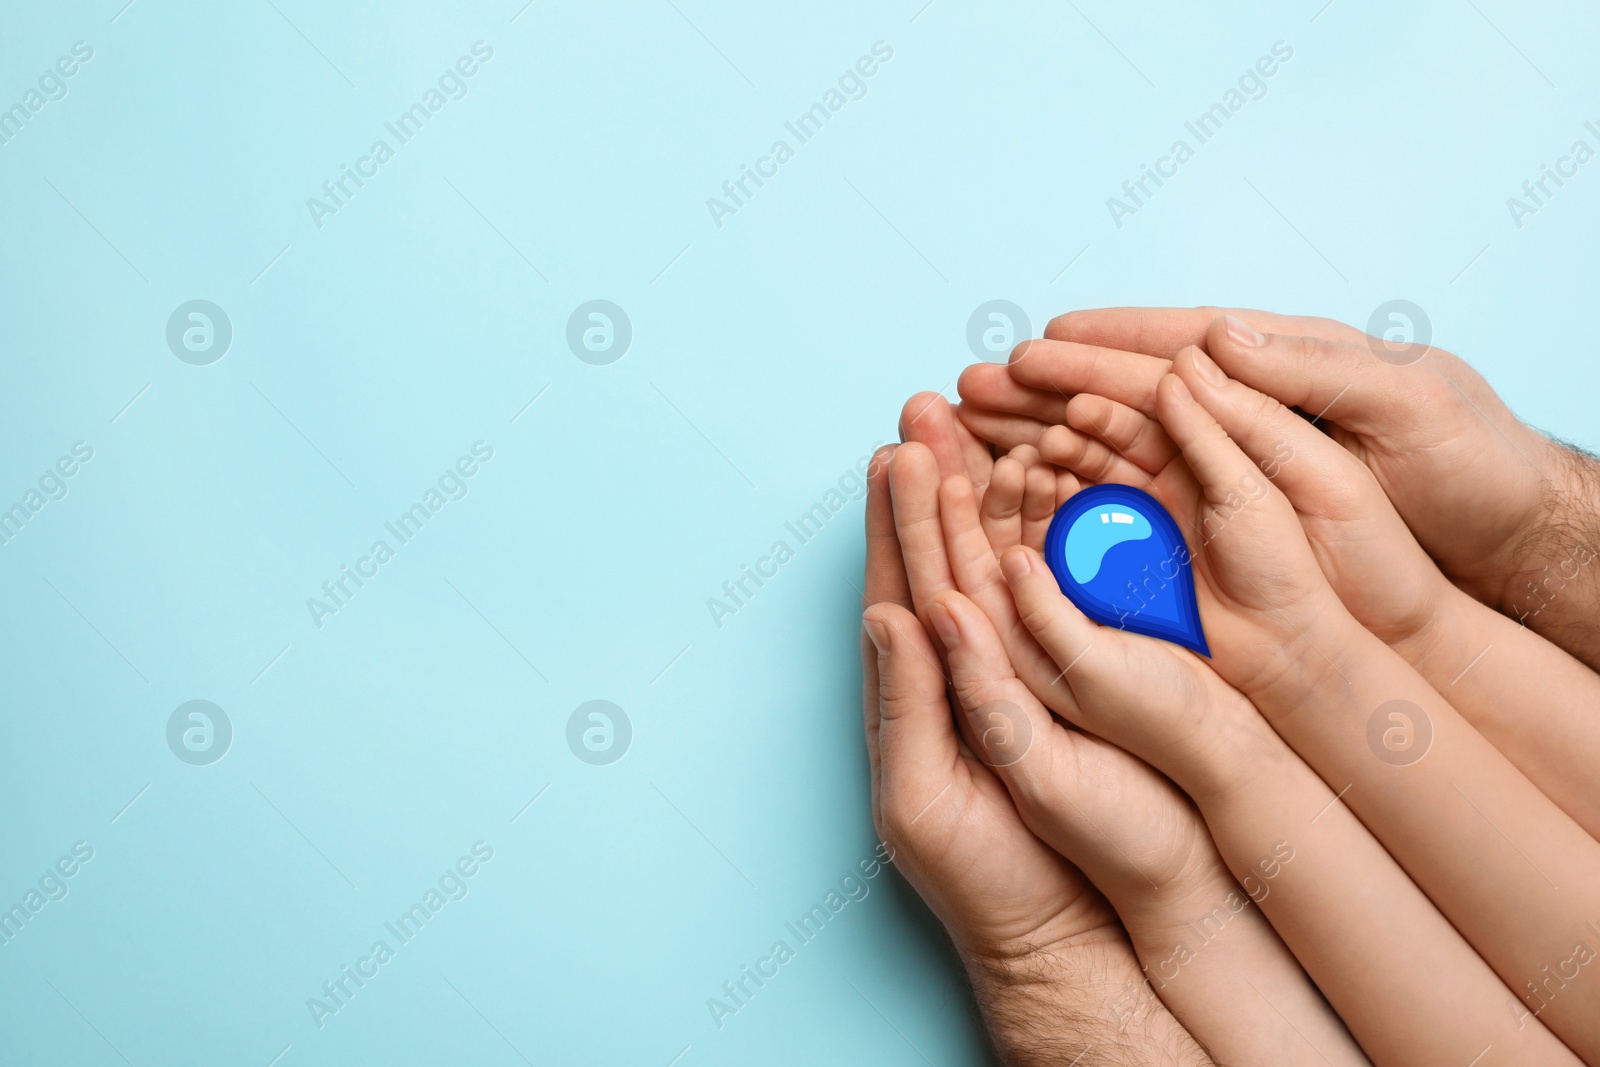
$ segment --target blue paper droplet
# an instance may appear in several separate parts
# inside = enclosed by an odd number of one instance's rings
[[[1044,557],[1064,594],[1088,617],[1099,623],[1175,642],[1209,658],[1209,649],[1201,626],[1188,549],[1173,518],[1153,497],[1139,489],[1120,485],[1102,485],[1086,488],[1070,498],[1055,515],[1046,535]]]

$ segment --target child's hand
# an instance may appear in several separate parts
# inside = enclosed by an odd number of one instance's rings
[[[1455,591],[1412,536],[1369,470],[1354,456],[1284,406],[1239,382],[1192,378],[1202,401],[1270,482],[1282,490],[1296,511],[1318,564],[1347,610],[1391,646],[1421,637]],[[1173,363],[1134,353],[1097,350],[1080,361],[1055,353],[1052,363],[1074,385],[1094,383],[1107,393],[1077,392],[1070,399],[1017,385],[987,364],[970,367],[961,384],[976,404],[1008,404],[1012,411],[1004,415],[982,407],[963,407],[962,419],[1001,435],[1002,444],[1036,448],[1043,459],[1085,477],[1147,487],[1181,459],[1179,450],[1156,418],[1157,387]],[[1062,423],[1044,421],[1054,414]]]
[[[1306,967],[1376,1063],[1469,1062],[1491,1044],[1496,1062],[1576,1062],[1530,1013],[1505,1016],[1506,987],[1345,804],[1379,794],[1373,773],[1335,792],[1201,659],[1176,645],[1088,621],[1064,596],[1037,553],[1014,547],[1000,561],[1028,639],[1013,634],[1005,643],[1014,663],[1032,663],[1028,641],[1038,640],[1060,672],[1051,676],[1030,665],[1031,686],[1052,694],[1051,706],[1075,724],[1102,731],[1168,775],[1196,801],[1226,862]],[[1274,709],[1279,718],[1319,720],[1345,709],[1319,706],[1316,692]],[[1476,880],[1501,907],[1510,899],[1491,878],[1467,878],[1457,869],[1447,875],[1461,883]],[[1413,1027],[1392,1026],[1393,1004],[1405,1002]],[[1395,842],[1392,810],[1378,822]],[[1418,814],[1442,808],[1403,798]],[[1404,827],[1399,845],[1415,843],[1416,827]],[[1071,700],[1057,704],[1060,681],[1070,684]],[[1396,854],[1416,861],[1416,848],[1397,848]],[[1272,859],[1293,857],[1281,867]]]
[[[995,434],[1002,446],[1032,445],[1049,461],[1091,482],[1120,482],[1145,489],[1169,510],[1189,543],[1201,620],[1219,673],[1247,692],[1302,664],[1304,654],[1319,657],[1303,638],[1311,622],[1328,611],[1344,611],[1321,572],[1291,507],[1263,472],[1235,450],[1201,449],[1186,462],[1173,439],[1182,427],[1191,442],[1202,444],[1199,435],[1224,436],[1213,419],[1195,404],[1187,386],[1177,376],[1153,373],[1174,365],[1154,357],[1099,351],[1071,363],[1073,387],[1094,386],[1162,414],[1161,423],[1144,417],[1137,408],[1090,393],[1067,399],[1018,386],[985,368],[971,367],[961,380],[962,391],[978,403],[1008,405],[1012,410],[1003,414],[963,405],[961,419],[983,435]],[[1141,602],[1130,592],[1127,609],[1136,612]],[[1153,589],[1162,579],[1153,573],[1146,579]],[[1248,508],[1251,522],[1234,521]]]
[[[1356,622],[1327,586],[1289,502],[1259,472],[1192,393],[1224,380],[1204,354],[1192,347],[1180,352],[1157,388],[1156,414],[1183,456],[1164,467],[1149,488],[1201,542],[1191,544],[1201,617],[1220,673],[1245,691],[1288,743],[1332,786],[1349,789],[1345,800],[1508,984],[1519,990],[1586,919],[1600,889],[1600,848],[1391,650]],[[1600,980],[1576,974],[1558,998],[1527,1001],[1579,1053],[1600,1055]],[[1426,730],[1431,740],[1412,757],[1391,759],[1368,738],[1373,717],[1398,700],[1409,726]],[[1478,839],[1504,862],[1487,863],[1461,843]]]
[[[1176,1016],[1222,1063],[1274,1065],[1365,1064],[1367,1060],[1337,1017],[1311,992],[1303,971],[1250,899],[1269,892],[1258,878],[1247,876],[1247,890],[1234,881],[1193,804],[1166,777],[1114,745],[1058,723],[1013,672],[1002,643],[983,611],[957,591],[937,595],[930,615],[950,662],[952,683],[969,747],[997,770],[1030,829],[1053,848],[1074,861],[1113,902],[1159,995]],[[1192,944],[1197,921],[1211,922],[1205,945]],[[1140,695],[1153,703],[1169,696],[1159,685]]]
[[[1600,472],[1593,459],[1561,445],[1520,422],[1478,373],[1453,354],[1434,347],[1404,352],[1405,366],[1378,357],[1395,350],[1351,327],[1324,319],[1232,310],[1235,328],[1217,331],[1222,309],[1120,308],[1075,312],[1051,321],[1044,340],[1019,346],[1008,373],[1016,385],[1058,399],[1058,390],[1095,392],[1153,415],[1139,400],[1140,382],[1186,345],[1203,344],[1229,374],[1286,404],[1331,421],[1335,438],[1370,468],[1422,545],[1456,583],[1509,615],[1529,614],[1528,624],[1592,665],[1600,668],[1600,628],[1593,621],[1600,598],[1600,569],[1588,566],[1600,549]],[[1127,378],[1128,362],[1103,381],[1098,354],[1119,348],[1137,352],[1141,367]],[[997,398],[992,372],[978,370],[980,400],[963,381],[963,396],[1002,411],[1015,410]]]
[[[1219,383],[1195,375],[1187,379],[1199,400],[1295,508],[1321,568],[1344,605],[1361,624],[1394,648],[1530,779],[1593,837],[1600,838],[1600,795],[1591,772],[1600,756],[1600,722],[1591,712],[1600,701],[1600,679],[1563,651],[1467,596],[1445,578],[1415,540],[1371,471],[1353,453],[1278,402],[1231,377]],[[977,402],[1007,405],[1010,415],[964,407],[961,417],[1001,434],[1004,441],[1035,441],[1045,461],[1130,484],[1145,484],[1178,458],[1177,447],[1144,408],[1153,412],[1161,368],[1174,366],[1149,356],[1095,349],[1091,357],[1075,349],[1051,354],[1063,386],[1082,385],[1093,367],[1093,383],[1129,403],[1083,391],[1064,402],[1059,395],[1023,388],[988,364],[972,367],[962,378],[963,391]],[[1523,699],[1528,675],[1540,677],[1544,699],[1531,703]],[[1225,322],[1213,322],[1209,345],[1215,351],[1224,344]],[[1034,416],[1064,415],[1068,424],[1047,426]]]
[[[1186,535],[1202,623],[1218,674],[1249,695],[1270,693],[1284,684],[1299,692],[1313,675],[1305,670],[1306,655],[1321,657],[1308,633],[1322,617],[1344,610],[1320,569],[1291,506],[1276,487],[1230,441],[1212,416],[1197,403],[1185,380],[1174,374],[1161,379],[1155,404],[1164,430],[1183,454],[1162,467],[1144,488],[1167,508]],[[1193,347],[1180,354],[1179,360],[1190,360],[1202,376],[1209,361]],[[1149,571],[1136,585],[1152,591],[1163,582],[1160,575]],[[1138,587],[1129,593],[1129,609],[1139,609]]]
[[[1593,769],[1600,760],[1600,677],[1551,643],[1474,600],[1448,582],[1418,544],[1371,471],[1352,454],[1278,402],[1238,381],[1190,377],[1197,398],[1247,454],[1271,477],[1296,510],[1322,568],[1339,597],[1359,622],[1397,651],[1483,735],[1592,836],[1600,839],[1600,787],[1594,782]],[[1542,700],[1526,701],[1527,678],[1540,678]],[[1223,323],[1214,324],[1210,345],[1214,351],[1225,343]],[[1124,425],[1143,418],[1130,411]]]
[[[898,450],[891,476],[896,516],[913,590],[931,591],[924,613],[946,650],[965,743],[1007,787],[1029,829],[1081,868],[1111,900],[1168,1007],[1217,1055],[1236,1063],[1361,1063],[1365,1061],[1337,1018],[1311,993],[1301,969],[1227,870],[1194,806],[1166,777],[1112,742],[1058,724],[1017,673],[986,612],[955,589],[957,585],[992,603],[1011,605],[989,538],[1041,541],[1043,529],[1024,530],[1053,509],[1059,482],[1025,450],[997,462],[981,514],[969,481],[959,474],[940,483],[936,460],[926,449],[909,444]],[[1190,653],[1170,645],[1106,630],[1103,646],[1082,673],[1084,694],[1114,688],[1116,700],[1073,701],[1078,681],[1056,691],[1075,722],[1136,735],[1140,743],[1174,754],[1173,764],[1209,765],[1216,788],[1242,789],[1266,765],[1268,748],[1294,759],[1247,703]],[[1012,614],[1008,623],[1027,648],[1028,671],[1043,692],[1063,677]],[[1202,958],[1193,958],[1191,922],[1221,924]]]

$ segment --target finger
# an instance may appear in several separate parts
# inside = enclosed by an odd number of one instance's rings
[[[1060,670],[1019,619],[1016,603],[1000,571],[996,555],[983,533],[970,486],[961,478],[947,479],[940,487],[939,513],[956,588],[982,610],[1000,638],[1013,669],[1033,693],[1055,711],[1069,716],[1075,712],[1071,689],[1061,681]]]
[[[1021,543],[1042,547],[1046,533],[1056,511],[1057,477],[1053,468],[1041,462],[1028,469],[1026,479],[1021,519]]]
[[[1056,728],[1050,714],[1014,673],[1005,649],[984,612],[957,591],[942,593],[930,607],[934,630],[951,665],[951,687],[961,711],[961,731],[972,751],[1015,793],[1030,797],[1039,796],[1050,774],[1047,747]]]
[[[976,407],[964,402],[955,409],[958,420],[975,436],[991,443],[1003,450],[1009,450],[1024,444],[1035,444],[1048,425],[1033,418]]]
[[[1038,449],[1045,462],[1067,469],[1082,479],[1095,484],[1115,483],[1143,486],[1150,482],[1152,474],[1120,454],[1104,442],[1083,432],[1064,425],[1057,425],[1047,429],[1039,438]]]
[[[880,677],[878,667],[878,648],[880,644],[887,646],[887,635],[879,629],[881,624],[869,620],[864,612],[860,644],[863,690],[863,721],[866,751],[868,755],[871,808],[875,826],[879,822],[881,793],[880,728]]]
[[[1119,746],[1172,776],[1198,783],[1227,782],[1260,751],[1251,746],[1249,724],[1258,723],[1258,715],[1235,690],[1221,682],[1194,654],[1153,638],[1093,623],[1066,598],[1042,557],[1028,548],[1009,549],[1001,558],[1001,570],[1023,626],[1054,668],[1047,703],[1075,727]],[[1019,665],[1017,671],[1034,692],[1045,693]],[[1055,697],[1063,689],[1071,696],[1058,707]]]
[[[870,607],[863,618],[867,629],[881,645],[877,650],[880,775],[880,803],[918,810],[932,800],[947,786],[959,752],[957,733],[950,713],[946,682],[930,639],[916,617],[898,605],[884,603]]]
[[[1136,351],[1051,340],[1039,340],[1018,347],[1007,369],[1017,385],[1031,388],[1037,392],[1067,396],[1087,392],[1107,397],[1141,410],[1152,411],[1155,384],[1168,368],[1166,359]],[[1001,410],[1013,410],[1002,405]]]
[[[980,496],[985,492],[992,473],[994,461],[994,452],[990,443],[977,437],[965,424],[955,417],[952,408],[951,419],[953,431],[961,445],[961,449],[966,461],[966,472]]]
[[[1019,463],[1025,468],[1029,468],[1041,462],[1041,457],[1036,447],[1029,444],[1023,444],[1010,449],[1006,454]]]
[[[940,393],[922,392],[912,397],[903,408],[900,425],[903,440],[918,442],[927,446],[936,457],[941,478],[963,473],[973,480],[975,485],[986,485],[989,479],[993,461],[986,447],[955,417],[949,401]]]
[[[988,601],[1004,591],[995,552],[983,529],[978,504],[970,483],[963,476],[945,479],[939,488],[938,512],[954,587],[989,608]]]
[[[1423,390],[1437,386],[1433,374],[1406,366],[1395,366],[1376,357],[1364,334],[1349,340],[1261,331],[1231,315],[1211,322],[1203,343],[1214,360],[1229,375],[1289,406],[1301,408],[1314,418],[1328,418],[1355,432],[1381,432],[1395,425],[1397,420],[1413,422],[1425,397]]]
[[[897,534],[894,525],[888,484],[889,464],[894,451],[893,446],[886,446],[875,453],[867,470],[866,533],[866,556],[864,568],[862,606],[865,610],[876,603],[910,604],[909,589]],[[861,643],[863,674],[863,709],[865,740],[869,762],[874,820],[880,812],[879,685],[877,643],[884,635],[870,633],[871,625],[864,616]]]
[[[887,600],[909,608],[913,603],[895,523],[889,484],[890,467],[896,448],[892,445],[881,448],[874,454],[867,471],[866,532],[866,555],[862,608]]]
[[[1052,319],[1044,332],[1047,339],[1132,351],[1170,359],[1185,346],[1204,344],[1212,321],[1228,313],[1264,332],[1324,338],[1329,340],[1362,343],[1365,336],[1358,330],[1333,320],[1301,316],[1283,316],[1254,310],[1199,307],[1195,308],[1104,308],[1070,312]]]
[[[1067,410],[1067,424],[1073,428],[1097,437],[1117,452],[1150,474],[1158,473],[1177,453],[1176,447],[1157,421],[1134,408],[1094,394],[1085,393],[1074,397]]]
[[[1022,508],[1028,469],[1010,454],[996,461],[989,486],[983,496],[980,511],[980,523],[991,548],[996,553],[1022,541]]]
[[[980,363],[968,367],[958,379],[957,388],[963,402],[981,409],[1004,412],[1033,418],[1045,423],[1063,422],[1069,394],[1048,386],[1038,388],[1020,384],[1004,364]]]
[[[1056,473],[1056,504],[1057,510],[1087,483],[1083,482],[1071,472],[1059,469]],[[1042,551],[1042,546],[1029,546],[1037,549]]]
[[[1365,464],[1279,401],[1225,375],[1221,368],[1202,352],[1190,349],[1188,358],[1175,361],[1174,369],[1193,395],[1237,445],[1265,473],[1302,514],[1324,514],[1330,504],[1356,504],[1359,511],[1361,498],[1376,503],[1365,489],[1382,494]]]
[[[1057,666],[1063,676],[1069,676],[1094,643],[1098,627],[1068,602],[1038,552],[1020,547],[1004,553],[1000,562],[1003,579],[1013,598],[1019,619]]]
[[[1192,846],[1204,841],[1203,855],[1221,868],[1196,812],[1171,782],[1124,749],[1087,734],[1060,727],[1009,661],[1006,645],[978,606],[958,593],[944,593],[934,604],[935,631],[951,665],[952,688],[960,713],[961,732],[971,748],[1004,784],[1029,828],[1047,844],[1094,875],[1100,887],[1125,900],[1131,892],[1144,895],[1169,883],[1195,858]],[[1174,834],[1188,841],[1188,847],[1171,842]]]
[[[1259,473],[1253,462],[1245,455],[1206,409],[1198,404],[1183,379],[1176,373],[1164,378],[1158,391],[1158,407],[1163,427],[1178,447],[1208,501],[1216,507],[1231,506],[1230,497],[1236,504],[1243,486],[1259,492],[1262,488]],[[1204,354],[1192,346],[1178,353],[1174,365]],[[1268,496],[1278,492],[1269,482],[1263,489]]]
[[[926,605],[937,592],[955,587],[946,552],[938,509],[940,477],[937,462],[931,450],[921,443],[911,442],[898,447],[890,464],[890,483],[894,520],[905,563],[912,601],[924,623]]]

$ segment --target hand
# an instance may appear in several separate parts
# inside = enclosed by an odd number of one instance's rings
[[[1203,542],[1191,548],[1202,616],[1219,673],[1245,691],[1289,744],[1331,785],[1347,789],[1346,801],[1510,987],[1521,989],[1570,930],[1582,926],[1600,883],[1600,849],[1395,654],[1352,619],[1326,585],[1288,502],[1193,397],[1224,378],[1198,347],[1182,350],[1157,388],[1157,416],[1183,454],[1159,474],[1149,489]],[[1528,1000],[1550,1027],[1580,1053],[1600,1055],[1600,986],[1597,980],[1567,983],[1562,997]],[[1395,765],[1374,757],[1362,735],[1374,710],[1395,699],[1407,702],[1415,719],[1431,725],[1431,757]],[[1461,843],[1485,836],[1485,830],[1499,839],[1483,841],[1510,864],[1484,864],[1482,849],[1465,850]]]
[[[1041,545],[1054,508],[1079,487],[1071,473],[1051,471],[1026,444],[994,462],[981,507],[968,476],[942,473],[933,451],[912,443],[900,451],[892,471],[893,505],[914,598],[933,597],[925,612],[947,654],[963,738],[1008,789],[1029,829],[1080,867],[1111,900],[1164,1004],[1215,1055],[1238,1064],[1366,1063],[1340,1021],[1309,985],[1298,963],[1227,870],[1195,808],[1163,775],[1111,742],[1057,724],[1038,697],[1049,694],[1066,716],[1108,724],[1138,722],[1142,740],[1150,740],[1152,723],[1168,727],[1153,745],[1167,754],[1188,745],[1212,768],[1219,788],[1248,789],[1256,771],[1287,750],[1244,699],[1187,650],[1110,630],[1108,645],[1125,653],[1122,669],[1106,670],[1113,658],[1102,654],[1079,672],[1084,702],[1073,697],[1081,686],[1061,684],[1071,670],[1058,671],[1017,618],[995,554],[1018,544]],[[979,600],[1009,632],[1020,672]],[[1208,924],[1203,955],[1193,941],[1196,921]]]
[[[1594,667],[1600,667],[1600,626],[1594,621],[1600,602],[1600,576],[1591,565],[1600,546],[1600,467],[1592,458],[1557,443],[1519,422],[1478,373],[1447,351],[1429,347],[1413,365],[1395,366],[1377,357],[1386,344],[1334,321],[1232,311],[1237,327],[1219,332],[1212,325],[1222,310],[1198,309],[1107,309],[1062,315],[1047,327],[1046,339],[1014,352],[1011,373],[1020,385],[1060,388],[1062,361],[1090,362],[1099,345],[1169,358],[1186,345],[1203,344],[1228,374],[1286,404],[1333,423],[1333,436],[1367,464],[1423,546],[1452,579],[1480,599],[1521,619]],[[1101,394],[1138,408],[1137,387],[1129,395]]]
[[[873,776],[874,819],[882,839],[893,851],[894,861],[945,924],[963,956],[1002,960],[1069,941],[1117,924],[1115,914],[1078,871],[1037,839],[1023,824],[1003,786],[958,738],[946,695],[946,681],[937,651],[909,608],[911,596],[895,528],[887,482],[895,452],[921,446],[881,449],[868,471],[867,553],[863,654],[867,743]]]
[[[1006,552],[1005,570],[1020,616],[1071,685],[1073,701],[1056,707],[1064,716],[1151,761],[1194,797],[1236,876],[1250,878],[1257,858],[1283,846],[1297,857],[1261,904],[1373,1055],[1386,1062],[1443,1062],[1463,1051],[1469,1060],[1491,1044],[1505,1063],[1524,1055],[1562,1059],[1557,1041],[1522,1018],[1498,1018],[1506,988],[1472,950],[1478,946],[1509,981],[1555,947],[1552,935],[1571,922],[1577,895],[1558,908],[1536,889],[1537,872],[1484,868],[1481,849],[1461,850],[1459,842],[1483,836],[1482,816],[1449,781],[1460,780],[1497,819],[1513,818],[1534,861],[1585,887],[1595,881],[1578,841],[1561,828],[1562,818],[1432,694],[1332,599],[1291,508],[1191,396],[1202,354],[1192,349],[1181,354],[1157,395],[1164,427],[1184,450],[1149,487],[1180,520],[1193,519],[1201,612],[1220,673],[1238,677],[1278,731],[1251,729],[1255,710],[1214,680],[1200,658],[1162,642],[1090,623],[1070,607],[1042,565],[1024,548]],[[1412,700],[1436,726],[1432,759],[1401,770],[1372,757],[1363,732],[1371,708],[1396,696]],[[1582,1042],[1589,993],[1571,983],[1549,1018],[1565,1034]],[[1429,1024],[1410,1037],[1392,1027],[1392,1005],[1400,999]],[[951,549],[958,583],[984,586],[962,578],[964,551]],[[1013,663],[1029,663],[1029,654],[1007,642]],[[1446,970],[1458,979],[1446,990],[1436,977]],[[1359,945],[1347,938],[1351,928],[1369,932]]]
[[[1322,570],[1346,608],[1361,624],[1401,654],[1493,744],[1591,835],[1600,839],[1600,790],[1595,790],[1591,770],[1600,754],[1600,722],[1590,712],[1600,699],[1600,678],[1562,650],[1472,599],[1445,579],[1405,525],[1369,468],[1306,419],[1238,380],[1188,379],[1201,403],[1293,505]],[[1177,450],[1158,422],[1141,412],[1153,408],[1155,384],[1169,363],[1154,356],[1082,347],[1043,352],[1061,376],[1050,380],[1061,390],[1093,386],[1117,395],[1122,402],[1084,391],[1070,396],[1018,384],[1006,369],[980,363],[962,376],[963,420],[1006,443],[1036,442],[1044,458],[1084,475],[1139,484],[1171,464]],[[1220,352],[1226,345],[1226,321],[1212,322],[1207,347]],[[1544,699],[1529,704],[1523,697],[1528,674],[1541,678]],[[1051,417],[1066,419],[1066,425],[1046,425]],[[1038,364],[1028,374],[1041,382]]]
[[[948,928],[968,970],[996,1044],[1011,1064],[1067,1062],[1079,1056],[1086,1067],[1126,1051],[1192,1065],[1209,1062],[1144,986],[1136,958],[1113,911],[1073,866],[1037,839],[1024,825],[1004,787],[958,737],[946,696],[943,668],[926,634],[909,610],[910,592],[886,483],[895,449],[883,449],[868,471],[867,554],[863,645],[864,705],[875,823],[897,866]],[[1128,1019],[1108,1016],[1107,1005],[1127,1001],[1141,1024],[1124,1037]],[[931,453],[918,444],[906,447],[931,462]]]

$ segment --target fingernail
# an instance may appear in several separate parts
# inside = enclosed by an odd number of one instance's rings
[[[1001,563],[1002,572],[1008,583],[1015,584],[1026,578],[1030,572],[1031,566],[1027,553],[1019,548],[1007,552],[1002,556]]]
[[[889,635],[887,627],[879,620],[863,617],[862,623],[865,631],[880,655],[888,650],[889,642]]]
[[[1191,350],[1192,362],[1198,374],[1205,380],[1214,385],[1223,385],[1226,381],[1226,376],[1218,365],[1205,353],[1197,348]]]
[[[1169,375],[1174,384],[1171,388],[1176,400],[1183,404],[1192,404],[1194,399],[1192,394],[1183,380],[1175,375]]]
[[[960,631],[951,613],[942,603],[934,602],[928,606],[927,611],[935,632],[947,650],[952,650],[960,644]]]
[[[1258,347],[1265,343],[1264,335],[1239,319],[1232,316],[1223,316],[1229,338],[1239,345],[1250,347]]]

